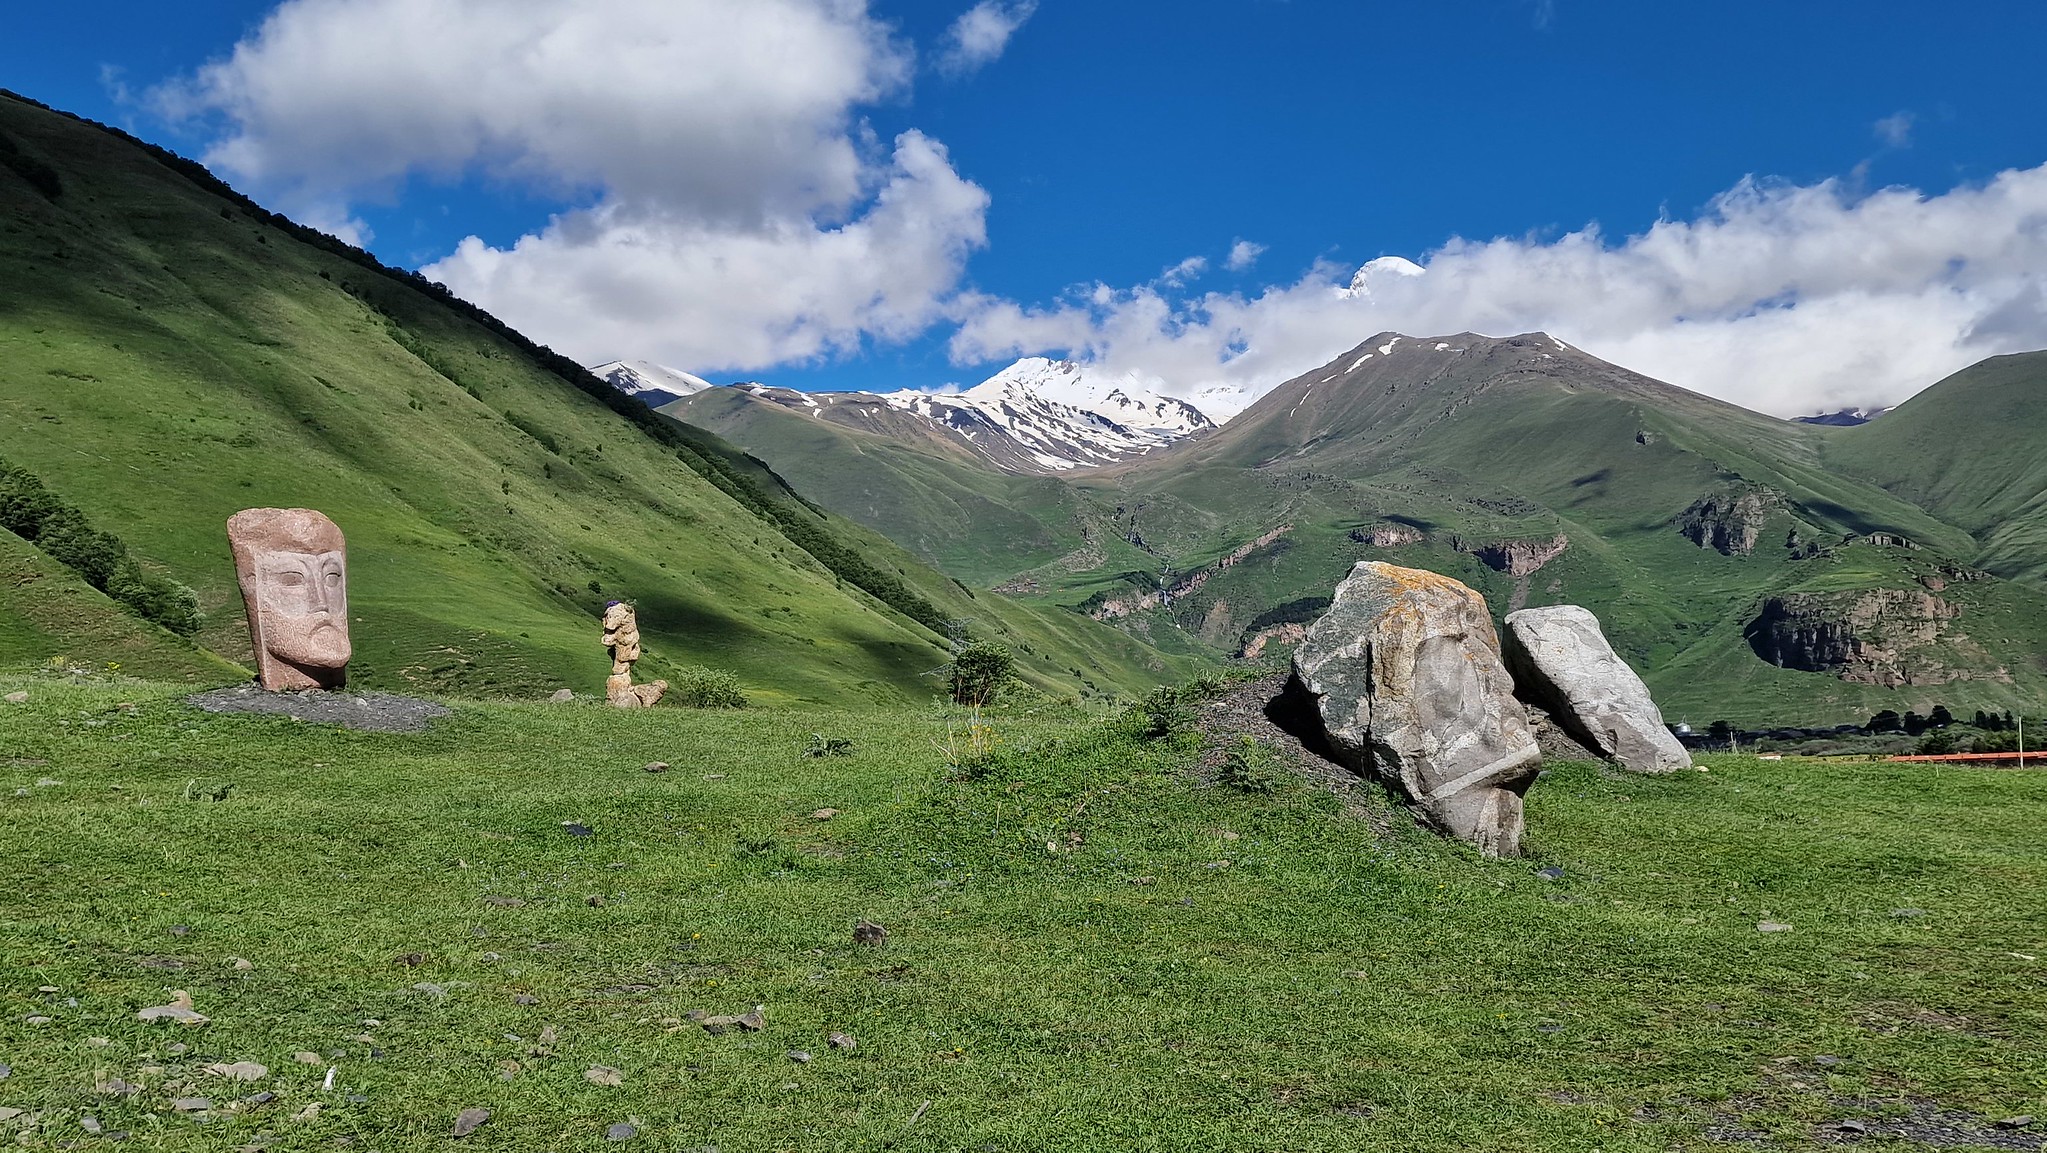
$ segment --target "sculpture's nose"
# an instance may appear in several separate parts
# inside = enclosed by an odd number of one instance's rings
[[[342,601],[343,579],[340,573],[331,571],[320,574],[314,582],[311,592],[311,611],[333,615],[344,611]]]

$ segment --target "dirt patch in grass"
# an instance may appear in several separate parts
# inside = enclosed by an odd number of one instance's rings
[[[298,720],[377,732],[422,732],[432,719],[450,715],[450,709],[430,701],[393,693],[336,691],[268,692],[251,682],[186,697],[186,703],[209,713],[254,713],[291,716]]]

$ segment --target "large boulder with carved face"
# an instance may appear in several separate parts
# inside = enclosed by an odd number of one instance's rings
[[[1665,726],[1659,710],[1638,674],[1613,651],[1593,613],[1579,606],[1561,605],[1518,610],[1506,616],[1505,658],[1521,697],[1547,711],[1558,726],[1581,744],[1637,773],[1667,773],[1692,766],[1689,755]]]
[[[1541,754],[1502,661],[1499,644],[1483,597],[1462,583],[1438,574],[1376,562],[1360,562],[1337,588],[1329,611],[1311,627],[1294,655],[1294,679],[1315,703],[1330,745],[1351,769],[1384,780],[1430,825],[1493,856],[1517,856],[1523,828],[1522,796],[1539,771]]]

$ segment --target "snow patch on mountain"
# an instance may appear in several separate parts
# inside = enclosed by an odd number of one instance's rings
[[[620,360],[593,367],[591,372],[625,394],[639,397],[651,406],[656,407],[713,387],[710,382],[692,374],[648,361],[630,361]]]

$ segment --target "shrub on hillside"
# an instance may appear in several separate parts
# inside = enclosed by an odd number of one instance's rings
[[[196,596],[190,589],[168,578],[145,572],[116,535],[93,528],[83,512],[63,502],[28,471],[0,461],[0,528],[21,537],[141,618],[185,636],[197,632],[202,622]]]
[[[1013,657],[1006,647],[988,641],[975,641],[963,645],[956,651],[948,676],[949,692],[954,703],[971,706],[982,706],[992,703],[1003,682],[1010,677],[1014,666]]]
[[[671,674],[668,697],[688,707],[703,708],[745,708],[748,703],[739,681],[730,672],[699,666],[686,666]]]
[[[1141,737],[1146,740],[1161,740],[1192,727],[1196,717],[1178,689],[1168,686],[1155,689],[1137,702],[1130,712],[1142,721]]]

